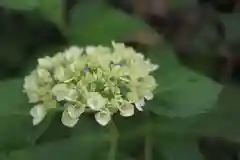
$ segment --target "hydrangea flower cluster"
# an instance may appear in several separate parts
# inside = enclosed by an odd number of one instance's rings
[[[63,111],[61,120],[63,124],[69,127],[72,127],[76,125],[81,115],[85,112],[94,112],[96,121],[103,126],[107,125],[114,113],[119,112],[121,116],[128,117],[133,115],[135,108],[140,111],[144,111],[142,107],[145,105],[145,100],[151,100],[153,97],[153,91],[157,86],[155,79],[149,74],[158,68],[158,65],[152,64],[149,59],[145,60],[143,55],[137,52],[121,43],[112,42],[112,47],[96,46],[90,46],[83,49],[76,46],[73,46],[61,53],[57,53],[54,57],[46,57],[38,59],[38,65],[29,75],[25,77],[24,90],[28,97],[30,103],[34,103],[34,107],[30,111],[30,113],[33,118],[33,125],[39,124],[47,114],[50,109],[59,109]]]

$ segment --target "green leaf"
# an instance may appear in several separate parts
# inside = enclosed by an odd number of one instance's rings
[[[163,116],[154,116],[153,120],[154,126],[154,130],[161,133],[170,134],[182,135],[197,136],[216,137],[220,137],[234,142],[240,142],[239,115],[240,110],[239,105],[240,102],[239,97],[240,93],[240,89],[239,85],[228,84],[222,91],[220,95],[216,105],[210,112],[202,114],[195,116],[185,118],[181,118],[177,117],[171,118]]]
[[[6,78],[6,76],[15,74],[13,73],[15,72],[11,72],[11,68],[16,70],[22,67],[26,61],[25,57],[26,53],[26,48],[31,40],[29,38],[29,31],[27,31],[26,26],[18,25],[18,27],[13,28],[12,26],[16,25],[16,24],[12,22],[11,16],[7,16],[5,17],[7,20],[4,21],[4,18],[1,18],[0,19],[1,23],[4,23],[0,25],[0,51],[1,49],[0,60],[1,70],[0,77]]]
[[[217,107],[211,112],[206,115],[203,115],[196,125],[196,128],[203,134],[212,137],[223,137],[226,139],[233,141],[240,142],[240,132],[239,125],[240,117],[239,119],[240,107],[239,108],[240,101],[239,97],[240,93],[240,86],[238,85],[232,84],[228,84],[223,90],[221,94],[220,95],[219,100],[217,104]]]
[[[54,121],[54,120],[56,113],[54,112],[50,112],[41,123],[34,127],[34,130],[32,130],[29,136],[29,140],[31,144],[41,143],[41,138],[48,132],[49,128],[53,129],[57,129],[55,130],[56,132],[59,126],[54,126],[54,128],[51,126]],[[58,134],[56,135],[60,135],[62,134]],[[54,136],[57,137],[59,136]]]
[[[0,159],[3,160],[8,160],[8,158],[7,154],[3,153],[0,153]]]
[[[46,159],[57,160],[65,160],[69,159],[74,160],[80,160],[78,159],[84,160],[93,159],[93,157],[107,151],[108,147],[107,135],[100,129],[104,128],[100,126],[98,127],[92,127],[90,126],[88,121],[85,117],[81,117],[79,122],[77,126],[76,127],[82,130],[82,132],[78,132],[78,135],[63,140],[48,142],[49,143],[46,142],[40,145],[10,153],[10,159],[13,160],[33,160],[31,159],[38,160]],[[55,134],[58,134],[58,131],[55,131]]]
[[[63,0],[41,0],[40,3],[39,7],[38,7],[40,12],[44,18],[45,19],[50,21],[57,25],[57,26],[61,28],[64,27],[64,5]]]
[[[80,5],[76,5],[73,9],[71,13],[71,17],[70,26],[68,29],[69,40],[73,43],[84,45],[95,44],[108,44],[114,40],[121,40],[130,34],[134,32],[139,29],[148,28],[145,23],[136,18],[129,16],[121,11],[115,10],[107,6],[90,4],[82,4]]]
[[[204,160],[204,158],[203,156],[200,152],[198,148],[198,143],[196,138],[188,137],[183,137],[171,135],[166,135],[162,136],[158,135],[157,136],[154,140],[155,144],[155,147],[158,148],[158,151],[163,154],[164,160]]]
[[[11,153],[10,155],[10,159],[13,160],[41,160],[45,159],[58,160],[65,160],[69,159],[74,160],[80,160],[78,159],[86,160],[91,159],[91,157],[101,149],[102,145],[102,144],[101,140],[95,139],[82,139],[88,137],[82,137],[78,139],[77,138],[60,141],[42,145],[19,151]]]
[[[1,0],[0,2],[0,6],[2,6],[10,9],[21,10],[31,10],[37,7],[38,6],[40,1],[38,0],[20,0],[22,1],[16,0]]]
[[[239,40],[240,38],[239,28],[240,26],[240,20],[239,18],[240,14],[238,13],[232,13],[230,14],[221,14],[219,18],[220,18],[221,22],[223,23],[225,27],[225,31],[226,39],[228,42],[234,42]]]
[[[164,115],[170,117],[185,117],[194,116],[201,113],[208,111],[211,107],[215,106],[218,96],[222,89],[222,86],[219,84],[206,77],[196,73],[184,67],[177,63],[176,59],[172,51],[171,47],[167,47],[161,46],[163,47],[152,52],[150,56],[155,63],[158,63],[160,66],[159,70],[154,74],[157,79],[159,86],[156,92],[155,99],[149,102],[148,103],[148,109],[159,115]]]
[[[11,9],[17,10],[32,11],[36,11],[41,14],[41,15],[43,18],[52,22],[62,29],[64,29],[61,27],[64,27],[64,1],[62,0],[21,0],[22,1],[16,0],[1,0],[0,5],[1,6]],[[34,12],[32,13],[30,12],[26,14],[35,14]]]
[[[0,150],[9,151],[14,149],[18,149],[34,144],[35,142],[48,127],[51,120],[50,114],[39,126],[33,127],[32,118],[29,113],[31,107],[25,95],[22,91],[23,81],[22,79],[12,79],[10,80],[0,82],[0,93],[1,97],[0,98],[1,103],[0,112]]]
[[[155,130],[162,133],[171,134],[185,135],[194,136],[219,137],[232,141],[236,142],[240,142],[239,116],[240,108],[239,106],[240,102],[239,98],[240,92],[240,86],[238,85],[228,84],[222,91],[220,95],[216,105],[210,112],[191,117],[185,118],[178,118],[180,117],[171,118],[162,116],[158,116],[154,117],[153,121]]]
[[[27,102],[26,98],[22,92],[22,87],[23,81],[20,79],[14,79],[12,80],[4,81],[0,82],[0,95],[1,95],[0,99],[1,103],[0,112],[0,127],[1,125],[0,132],[0,149],[8,150],[11,149],[19,148],[26,145],[28,142],[28,137],[30,132],[33,129],[30,115],[29,114],[29,106]]]
[[[199,3],[198,2],[197,0],[180,0],[182,1],[176,0],[168,0],[168,7],[171,9],[173,9],[186,8],[190,6],[190,7],[195,6]]]

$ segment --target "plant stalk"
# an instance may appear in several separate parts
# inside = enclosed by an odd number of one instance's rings
[[[150,135],[146,135],[145,141],[144,156],[145,158],[143,159],[148,160],[152,160],[152,140]]]
[[[151,122],[149,113],[146,113],[146,120],[150,121],[149,126],[146,132],[145,139],[144,154],[144,160],[152,160],[152,152],[153,148],[152,145],[153,147],[152,142],[152,124]]]
[[[110,140],[110,147],[108,155],[108,160],[115,160],[116,158],[117,149],[118,145],[118,139],[119,135],[118,130],[114,122],[113,121],[112,119],[109,124]]]

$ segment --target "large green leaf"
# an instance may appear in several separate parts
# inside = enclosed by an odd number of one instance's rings
[[[196,138],[188,137],[184,137],[171,135],[167,135],[161,136],[157,135],[157,136],[154,140],[155,147],[159,149],[157,150],[162,153],[164,158],[164,160],[204,160],[204,158],[202,154],[200,152],[198,148],[198,142]]]
[[[69,159],[74,160],[86,160],[93,159],[108,151],[108,145],[107,134],[103,131],[101,126],[96,127],[90,127],[93,125],[89,124],[88,119],[82,117],[76,127],[82,130],[82,132],[78,132],[76,136],[69,138],[61,140],[42,143],[42,144],[14,152],[10,152],[9,159],[14,160],[40,160],[44,159],[59,160],[65,160]],[[58,130],[52,133],[58,134]]]
[[[231,84],[225,87],[220,95],[217,107],[211,112],[206,115],[202,116],[198,123],[196,123],[195,131],[196,130],[200,131],[203,133],[202,134],[213,137],[222,137],[233,141],[240,142],[240,136],[239,121],[240,105],[239,107],[240,101],[239,97],[240,93],[240,86]]]
[[[0,145],[0,149],[5,149],[5,150],[18,148],[25,145],[28,141],[28,137],[30,132],[32,129],[31,118],[28,113],[28,109],[29,105],[28,106],[26,98],[22,92],[22,80],[20,79],[15,79],[11,80],[0,82],[0,100],[1,104],[0,111]]]
[[[93,44],[108,44],[114,40],[121,40],[130,34],[134,32],[139,29],[146,28],[146,25],[138,19],[134,17],[131,17],[124,13],[120,11],[112,9],[112,8],[105,5],[99,5],[89,4],[85,3],[87,4],[76,5],[71,12],[71,16],[70,25],[68,29],[69,40],[73,43],[80,44],[88,45]]]
[[[35,8],[39,5],[40,1],[38,0],[20,0],[22,1],[16,0],[1,0],[0,2],[0,6],[1,6],[12,9],[19,10],[31,10]]]
[[[29,113],[30,107],[31,107],[28,103],[26,96],[22,93],[23,79],[12,79],[10,80],[0,82],[0,100],[1,104],[0,111],[0,149],[1,150],[9,151],[13,149],[17,149],[33,144],[41,135],[45,131],[49,124],[49,121],[51,121],[51,117],[47,117],[39,126],[33,127],[32,123],[32,119]]]
[[[199,3],[198,2],[197,0],[180,0],[182,1],[176,0],[168,0],[168,7],[171,9],[177,9],[186,8],[190,7],[195,6]]]
[[[11,153],[10,155],[10,159],[13,160],[41,160],[45,159],[58,160],[65,160],[69,159],[73,160],[77,160],[82,159],[80,160],[85,160],[92,159],[90,158],[96,154],[100,150],[102,146],[102,143],[98,136],[93,140],[93,139],[90,140],[86,137],[82,137],[78,139],[70,139],[51,143],[34,147],[20,151]],[[85,138],[87,139],[82,139]]]
[[[57,25],[60,29],[63,29],[64,25],[64,4],[63,0],[41,0],[38,8],[40,12],[44,18],[45,19],[50,21]]]
[[[170,46],[164,46],[154,51],[149,53],[152,60],[160,65],[160,69],[154,74],[156,76],[159,86],[156,92],[155,99],[149,102],[148,109],[160,115],[165,115],[171,117],[185,117],[194,116],[201,113],[208,111],[211,107],[215,106],[218,96],[222,89],[222,86],[206,77],[202,75],[196,73],[184,67],[179,64],[174,56],[173,51]]]
[[[239,138],[240,133],[239,124],[239,115],[240,109],[239,104],[240,86],[231,84],[224,88],[219,96],[219,99],[215,107],[210,112],[191,117],[185,118],[178,118],[180,117],[171,118],[164,116],[160,116],[162,117],[157,116],[153,118],[154,128],[159,132],[169,134],[184,135],[195,136],[220,137],[231,141],[240,142],[240,136]]]
[[[64,19],[64,1],[62,0],[21,0],[22,1],[16,0],[1,0],[0,2],[0,6],[2,6],[9,9],[20,10],[29,11],[33,11],[35,10],[39,12],[43,18],[52,22],[62,29],[63,29],[64,22],[63,17]],[[36,14],[30,12],[26,14]]]
[[[236,41],[240,39],[239,26],[240,28],[240,20],[239,18],[240,14],[238,13],[234,13],[230,14],[221,14],[220,17],[221,22],[223,23],[225,28],[225,32],[226,40],[230,42],[232,42]]]

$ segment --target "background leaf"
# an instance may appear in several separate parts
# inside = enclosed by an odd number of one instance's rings
[[[61,29],[64,29],[64,1],[62,0],[41,0],[39,7],[39,10],[42,15],[44,18],[44,19],[48,20],[52,22],[56,25]]]
[[[30,115],[29,114],[29,106],[26,99],[25,95],[22,93],[22,89],[23,81],[20,79],[11,79],[13,80],[4,81],[0,82],[0,96],[1,94],[0,101],[1,101],[0,114],[0,149],[5,150],[20,148],[23,146],[27,145],[29,141],[28,137],[32,130],[33,129]]]
[[[69,38],[70,42],[77,44],[83,45],[96,44],[108,44],[114,40],[123,40],[125,37],[139,29],[148,27],[141,21],[134,17],[131,17],[124,13],[120,11],[115,10],[107,6],[97,5],[82,4],[74,7],[71,13],[71,17],[70,26],[68,29],[69,33]]]
[[[0,2],[0,6],[5,6],[3,7],[17,10],[31,10],[35,8],[39,5],[40,1],[38,0],[20,0],[22,1],[16,0],[1,0]]]
[[[92,125],[89,125],[88,119],[82,117],[79,123],[76,127],[82,130],[82,132],[77,132],[79,133],[74,136],[70,137],[72,138],[60,139],[57,141],[50,141],[42,143],[39,145],[21,150],[12,152],[10,152],[9,157],[12,160],[33,160],[31,159],[40,160],[44,159],[59,160],[67,160],[65,159],[77,160],[81,159],[82,160],[86,160],[93,159],[94,156],[99,155],[100,155],[107,152],[108,148],[107,134],[103,131],[101,126],[97,127],[92,127]],[[57,134],[57,132],[53,133]]]
[[[168,7],[171,9],[187,8],[188,7],[196,6],[198,2],[197,0],[180,0],[182,1],[174,0],[168,0]]]
[[[34,14],[39,13],[44,19],[54,23],[57,26],[61,29],[63,29],[64,25],[64,0],[49,0],[51,1],[45,0],[20,0],[22,1],[14,0],[1,0],[0,5],[8,9],[11,9],[19,11],[34,11],[31,13],[26,13],[29,14]],[[36,15],[35,15],[36,17],[38,16]]]
[[[229,14],[225,13],[227,14],[220,14],[220,21],[224,24],[225,28],[225,36],[227,37],[225,37],[228,42],[234,42],[239,40],[240,38],[240,33],[238,31],[240,24],[240,20],[239,18],[240,14],[238,13]]]
[[[197,125],[199,130],[200,130],[206,135],[212,137],[221,137],[232,141],[239,142],[240,142],[240,138],[239,119],[239,115],[240,109],[239,104],[240,102],[239,97],[240,93],[240,89],[239,85],[228,84],[223,90],[221,94],[220,95],[219,100],[217,104],[217,108],[216,106],[213,111],[203,116]]]
[[[159,86],[156,92],[155,100],[149,102],[149,109],[155,113],[161,115],[165,115],[171,117],[184,117],[193,116],[205,112],[209,109],[214,106],[222,89],[222,86],[206,77],[202,75],[196,73],[178,64],[170,47],[168,47],[169,51],[161,49],[154,51],[154,57],[152,57],[153,61],[161,66],[159,70],[155,73]]]
[[[191,137],[180,137],[172,135],[168,135],[161,136],[157,135],[154,140],[155,144],[157,141],[156,148],[157,146],[159,150],[157,151],[161,152],[164,158],[164,160],[204,160],[204,158],[202,154],[200,152],[198,148],[198,140]]]

